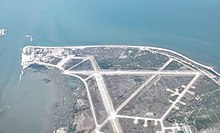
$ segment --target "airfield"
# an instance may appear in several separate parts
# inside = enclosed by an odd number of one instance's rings
[[[89,103],[89,111],[92,113],[79,112],[75,113],[71,119],[71,124],[65,126],[65,128],[61,127],[65,132],[76,132],[82,131],[79,122],[88,120],[92,123],[89,127],[83,129],[84,132],[102,133],[125,133],[134,132],[157,133],[174,133],[181,131],[188,133],[198,132],[204,130],[210,127],[214,128],[219,125],[220,109],[219,100],[220,102],[220,78],[219,74],[210,68],[193,61],[186,57],[172,51],[152,47],[124,46],[105,46],[71,47],[52,47],[28,46],[22,50],[22,65],[24,70],[34,64],[47,67],[47,69],[57,69],[64,75],[72,76],[80,80],[83,84],[87,98],[81,100],[79,106],[81,106],[85,103]],[[69,131],[70,125],[74,125],[76,129]]]

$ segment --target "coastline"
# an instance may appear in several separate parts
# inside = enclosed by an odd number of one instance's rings
[[[29,46],[25,46],[22,50],[21,65],[23,68],[24,69],[30,65],[23,65],[25,64],[24,61],[25,61],[23,51],[27,48],[33,47],[34,48],[65,48],[78,49],[93,48],[97,47],[116,48],[137,48],[141,50],[148,50],[154,52],[155,52],[166,55],[166,56],[170,56],[170,55],[166,53],[162,53],[154,50],[158,50],[163,52],[167,52],[174,55],[179,56],[184,59],[187,61],[185,61],[177,57],[176,58],[181,61],[187,64],[197,68],[200,71],[212,79],[218,84],[220,85],[220,74],[211,67],[209,66],[207,66],[193,60],[186,56],[171,50],[163,48],[148,46],[140,46],[134,45],[136,46],[126,45],[100,45],[76,46],[62,46],[64,47],[58,46],[54,47],[46,46],[35,46],[27,45]],[[213,74],[205,72],[206,69],[206,71],[210,71],[216,75],[216,76],[213,76]],[[203,68],[204,70],[202,70],[194,65],[197,65]],[[213,79],[216,78],[217,78],[217,80]],[[219,77],[216,77],[217,75]]]
[[[134,46],[120,45],[116,46],[108,45],[103,45],[99,46],[93,45],[95,46],[75,46],[57,47],[31,46],[27,46],[23,48],[21,65],[22,65],[24,69],[32,64],[36,64],[41,65],[48,67],[53,67],[62,70],[62,74],[67,75],[73,76],[80,80],[85,82],[86,79],[83,79],[73,73],[64,67],[61,66],[70,59],[87,58],[91,60],[94,70],[88,71],[80,71],[84,74],[92,73],[96,72],[96,60],[99,56],[95,55],[100,51],[111,50],[120,50],[120,52],[116,54],[114,58],[118,58],[120,54],[126,51],[135,50],[139,52],[145,52],[150,53],[154,55],[162,55],[169,59],[166,63],[161,63],[164,65],[157,71],[166,72],[164,68],[174,60],[179,62],[189,67],[193,71],[189,71],[188,74],[194,74],[196,75],[190,82],[186,87],[179,97],[172,103],[172,105],[160,119],[155,119],[162,123],[162,131],[165,131],[166,127],[163,124],[163,120],[170,112],[173,108],[180,109],[175,106],[185,94],[187,92],[193,95],[195,94],[189,90],[190,88],[199,77],[201,75],[209,78],[215,82],[216,84],[220,85],[220,80],[219,73],[215,72],[212,68],[201,64],[197,62],[174,51],[166,49],[153,47],[143,46]],[[95,121],[96,127],[98,126],[91,97],[88,88],[85,84],[90,104],[92,109],[92,113]],[[51,63],[51,60],[48,59],[53,58],[59,58],[59,61],[55,63]],[[122,72],[126,72],[127,75],[129,73],[133,70],[129,69],[125,69],[128,71],[119,71]],[[119,110],[124,107],[125,104],[127,104],[127,100],[120,106]],[[104,98],[108,97],[108,95],[102,93],[101,97]],[[106,111],[108,111],[107,107],[111,107],[113,105],[107,105],[110,103],[107,103]],[[111,59],[112,52],[106,57]],[[131,99],[134,94],[140,93],[137,91],[131,95]],[[101,84],[103,83],[98,82],[100,86],[105,86]],[[141,72],[142,74],[148,70],[145,70]],[[101,71],[98,71],[100,75],[102,75]],[[176,73],[179,71],[175,70],[173,71]],[[139,71],[133,71],[135,74]],[[100,81],[101,79],[97,78],[96,80]],[[104,90],[100,90],[100,92],[105,92]],[[155,75],[155,72],[151,73]],[[106,101],[111,98],[107,98]],[[142,119],[139,116],[138,119]],[[118,126],[117,129],[121,129]],[[175,126],[171,128],[176,128]],[[48,58],[41,57],[43,56]],[[120,115],[116,116],[119,117]],[[86,54],[81,54],[84,53]]]
[[[120,48],[137,48],[145,50],[153,49],[152,50],[156,49],[157,50],[161,50],[173,53],[183,57],[184,58],[190,61],[202,66],[207,68],[208,69],[215,71],[215,70],[212,69],[212,67],[204,65],[191,59],[188,57],[186,57],[186,56],[171,50],[163,48],[148,46],[142,46],[138,45],[140,46],[136,45],[135,46],[127,45],[93,45],[77,46],[58,46],[54,47],[46,46],[33,46],[29,45],[22,48],[24,49],[29,47],[42,48],[71,48],[80,49],[89,48],[98,47],[102,47],[117,48],[117,47]],[[219,77],[220,75],[217,71],[216,73],[218,73]]]

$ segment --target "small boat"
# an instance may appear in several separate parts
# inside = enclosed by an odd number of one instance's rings
[[[6,35],[7,29],[0,29],[0,36],[2,36]]]

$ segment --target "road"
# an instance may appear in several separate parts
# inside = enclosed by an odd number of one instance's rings
[[[75,67],[76,67],[84,62],[88,60],[87,57],[86,59],[82,59],[82,61],[78,63],[67,69],[68,71],[72,71],[70,70],[73,69]]]
[[[53,67],[55,67],[63,71],[63,74],[74,76],[78,78],[84,83],[91,108],[92,113],[96,127],[94,131],[92,132],[99,133],[100,133],[100,130],[109,120],[112,125],[113,129],[115,133],[123,133],[123,130],[118,119],[119,118],[134,119],[134,125],[139,119],[141,120],[145,120],[145,124],[148,121],[154,121],[156,125],[158,121],[159,122],[161,123],[162,132],[165,132],[166,129],[170,129],[174,131],[178,127],[164,127],[163,122],[163,121],[173,108],[176,108],[176,105],[178,102],[181,103],[181,99],[185,94],[185,93],[189,92],[189,89],[194,83],[197,80],[201,73],[197,71],[183,70],[175,71],[167,70],[163,70],[174,60],[172,59],[168,60],[158,71],[149,71],[145,70],[133,71],[120,70],[116,71],[106,70],[100,70],[98,65],[95,59],[91,56],[85,58],[81,58],[84,59],[79,63],[71,67],[72,68],[82,63],[87,60],[90,60],[93,68],[95,70],[91,71],[70,71],[70,69],[66,70],[62,67],[62,65],[69,61],[67,60],[74,59],[74,55],[70,57],[64,58],[56,65],[37,61],[33,61],[33,63]],[[174,101],[170,107],[162,117],[162,118],[158,119],[143,117],[138,117],[122,115],[118,115],[117,113],[123,108],[136,96],[145,88],[145,89],[149,89],[152,85],[160,79],[160,75],[195,75],[193,79],[191,81],[178,96],[176,100]],[[151,75],[149,79],[147,80],[133,93],[115,110],[110,96],[105,85],[104,80],[102,76],[103,74],[108,75]],[[79,76],[75,75],[76,74],[82,74],[91,75],[88,77],[94,77],[97,83],[100,94],[106,111],[108,115],[107,119],[101,124],[100,125],[97,123],[97,119],[95,111],[89,89],[86,82],[87,79],[84,79]],[[148,125],[143,125],[146,126]]]
[[[158,75],[184,75],[182,76],[187,75],[194,75],[198,73],[199,72],[191,71],[180,70],[176,71],[172,71],[168,70],[170,71],[165,70],[161,71],[151,71],[147,70],[139,71],[129,71],[124,70],[110,71],[100,70],[99,73],[103,75],[153,75],[151,74]],[[94,71],[70,71],[71,73],[76,74],[81,74],[90,75],[94,73]]]
[[[112,124],[113,130],[117,133],[122,133],[123,131],[118,120],[115,116],[115,112],[113,104],[109,94],[107,90],[102,76],[100,72],[99,71],[98,65],[97,64],[94,58],[93,57],[89,57],[90,60],[92,64],[94,71],[94,73],[93,74],[96,80],[99,90],[100,93],[103,101],[103,103],[107,112],[108,116],[109,117],[111,118],[110,121]]]
[[[143,89],[144,89],[146,85],[147,85],[151,82],[152,82],[155,77],[156,79],[157,74],[152,75],[146,82],[145,82],[133,93],[116,109],[116,112],[119,112],[123,107],[124,109],[124,106],[128,104],[131,100],[132,99]],[[168,60],[160,69],[159,67],[159,71],[161,71],[173,61],[171,58],[170,60]],[[149,87],[150,89],[150,86]]]
[[[84,79],[83,80],[80,76],[71,74],[67,72],[64,72],[65,75],[73,76],[79,79],[84,83],[87,94],[91,108],[92,113],[96,127],[98,127],[97,118],[95,114],[95,111],[91,96],[88,86]]]
[[[199,78],[200,74],[196,74],[196,75],[185,88],[180,94],[177,98],[172,104],[170,107],[165,113],[162,117],[161,120],[164,120],[173,108],[175,108],[177,103],[180,102],[181,99],[185,94],[198,78]],[[162,128],[163,132],[165,128],[162,122]]]

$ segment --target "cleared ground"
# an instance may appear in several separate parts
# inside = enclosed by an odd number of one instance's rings
[[[57,68],[61,70],[63,74],[77,78],[85,85],[84,94],[87,98],[87,103],[90,107],[86,111],[82,110],[77,110],[81,113],[71,118],[71,123],[66,127],[68,132],[75,133],[81,129],[91,129],[82,131],[89,132],[98,133],[102,132],[106,133],[110,132],[121,133],[134,132],[159,133],[170,132],[174,133],[179,130],[183,130],[186,132],[197,132],[208,128],[217,126],[219,124],[220,112],[220,89],[218,81],[214,79],[219,79],[218,74],[214,72],[210,73],[208,69],[189,60],[180,55],[167,51],[161,49],[132,47],[99,47],[77,48],[51,48],[47,49],[36,47],[29,47],[24,49],[26,65],[35,64],[46,66],[48,69]],[[82,123],[91,122],[91,117],[94,124],[88,127]],[[89,119],[87,117],[88,111],[91,111]],[[50,51],[60,51],[55,54]],[[76,102],[82,104],[84,100]],[[56,63],[51,63],[51,61],[55,62],[56,59]]]

